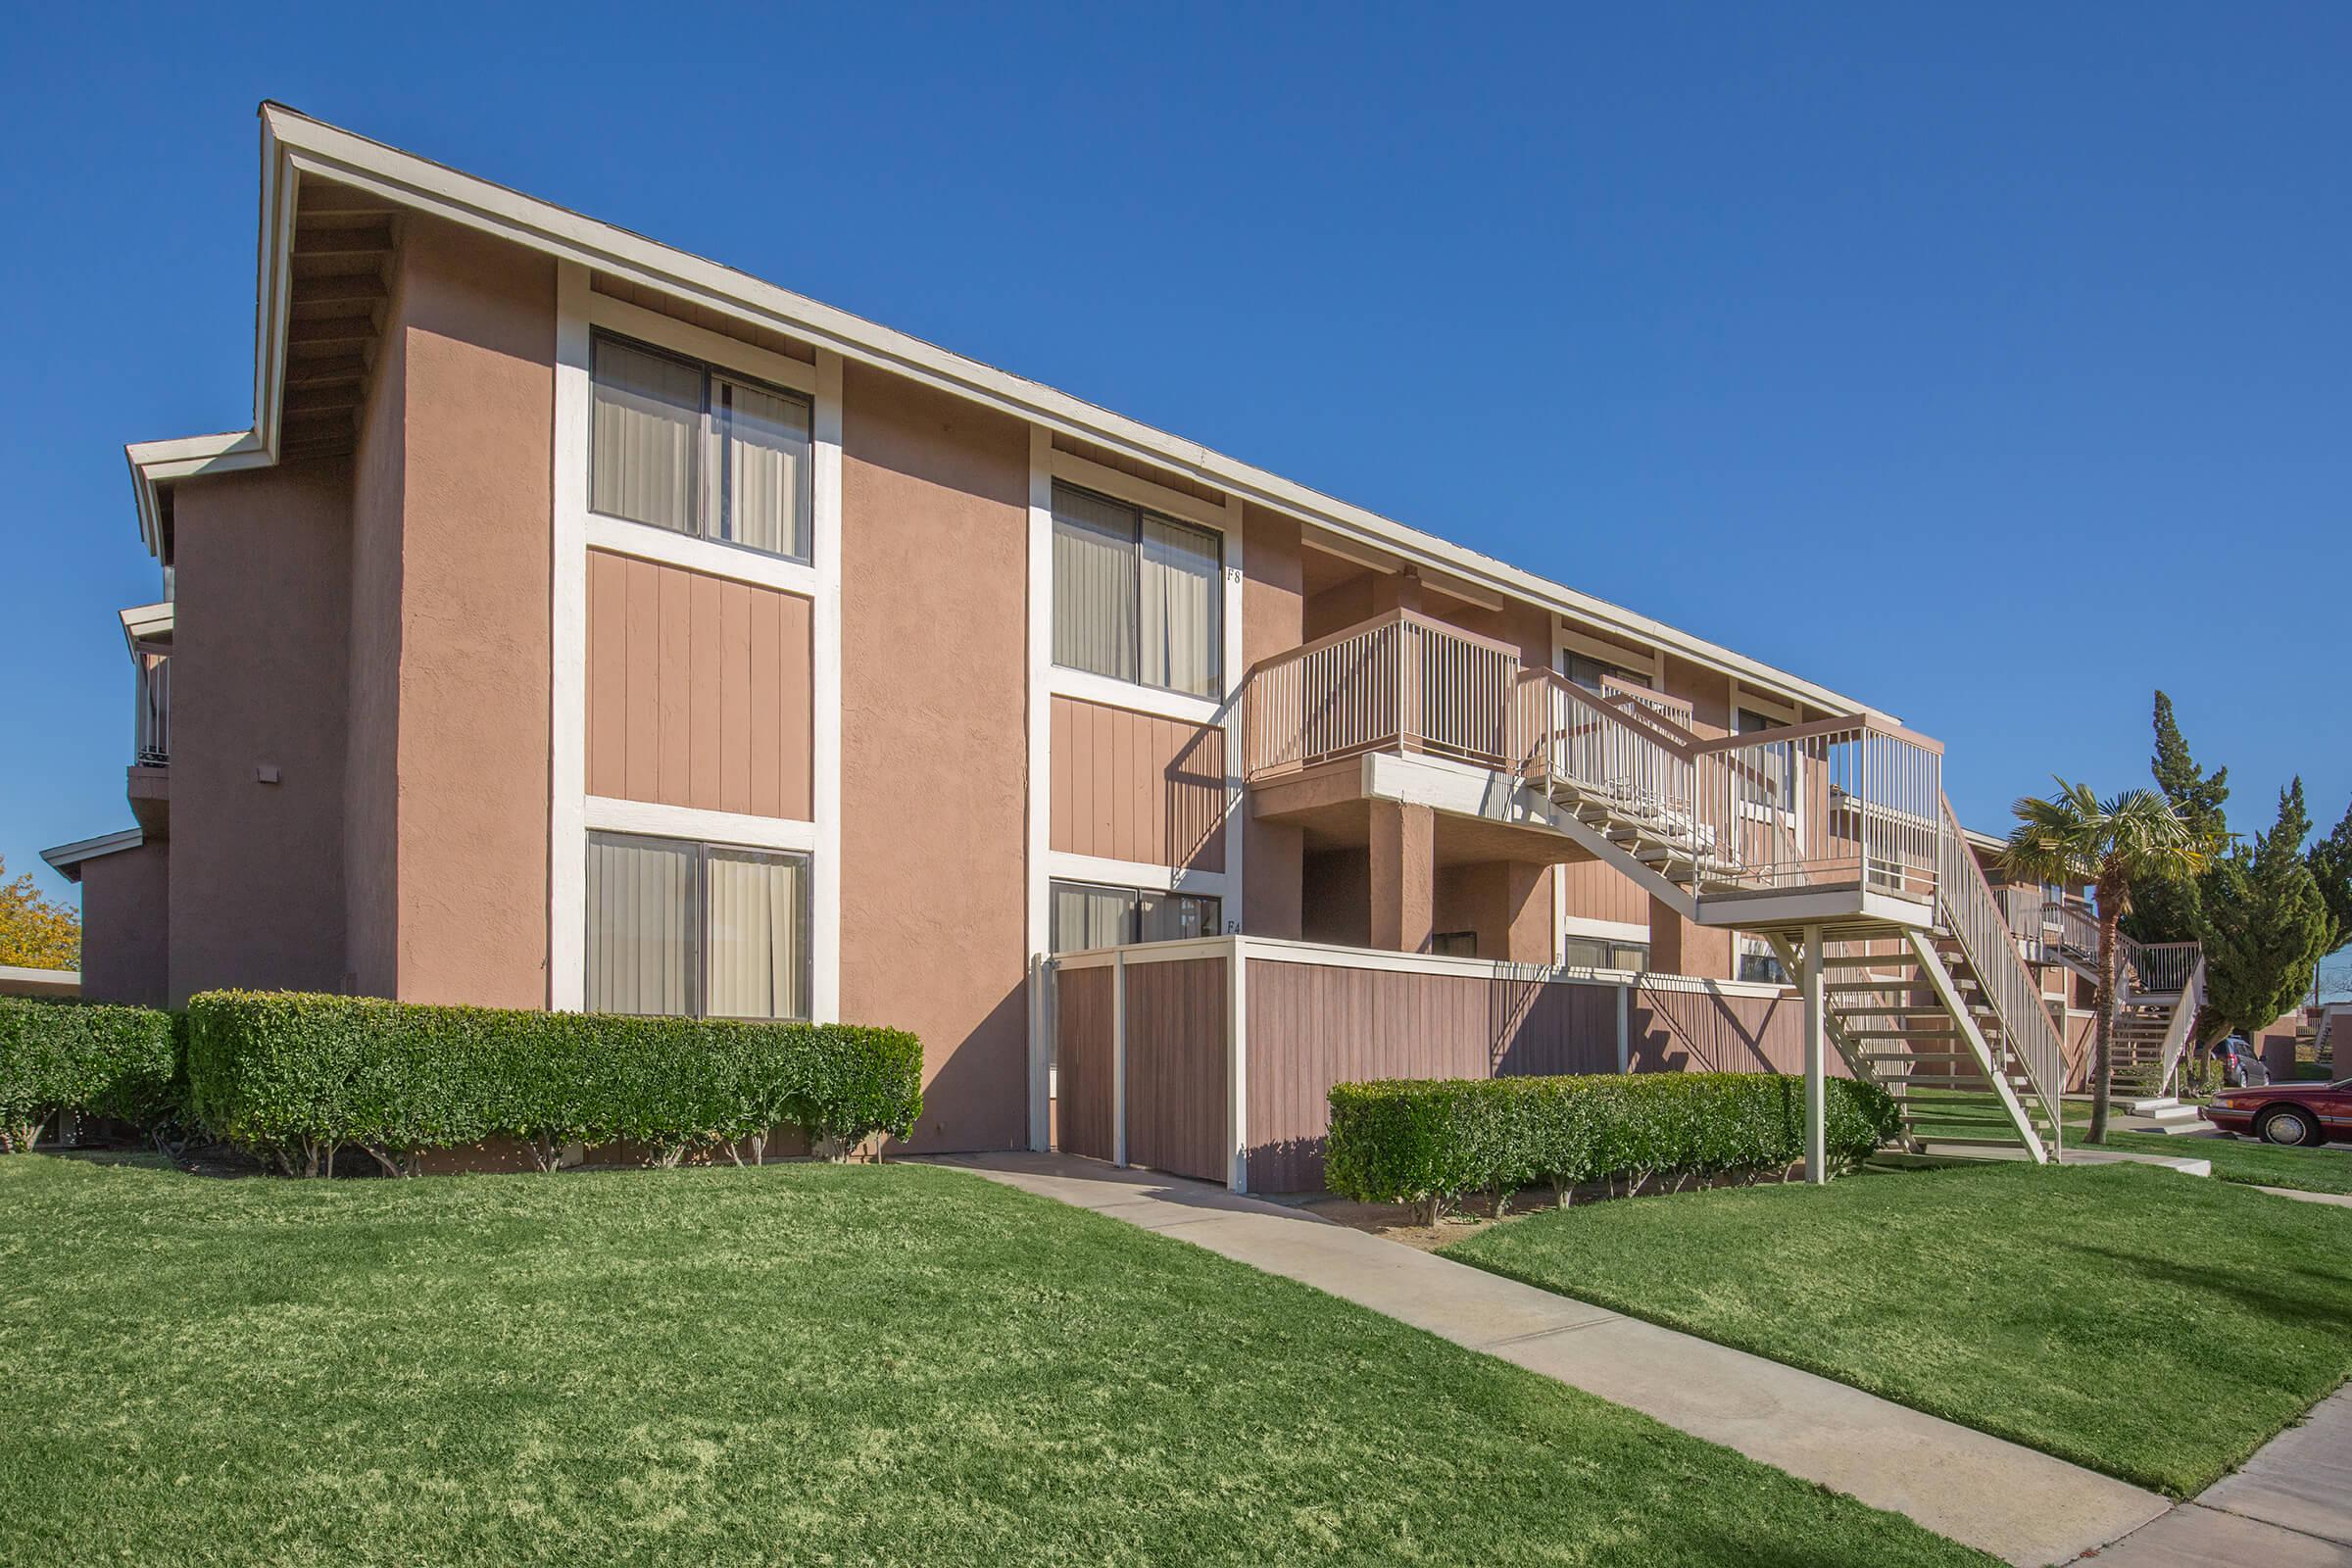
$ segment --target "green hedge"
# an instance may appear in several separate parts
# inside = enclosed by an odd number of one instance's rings
[[[1325,1182],[1332,1191],[1360,1200],[1414,1203],[1430,1219],[1470,1192],[1494,1193],[1497,1207],[1517,1189],[1546,1181],[1563,1194],[1580,1184],[1623,1179],[1637,1186],[1658,1176],[1704,1178],[1785,1168],[1803,1157],[1803,1082],[1779,1074],[1689,1072],[1599,1076],[1507,1077],[1485,1080],[1393,1080],[1333,1086]],[[1835,1167],[1854,1164],[1900,1130],[1894,1101],[1877,1085],[1834,1078],[1828,1082],[1827,1144]]]
[[[51,1117],[64,1109],[110,1116],[144,1125],[169,1112],[176,1098],[177,1045],[174,1015],[154,1008],[0,997],[0,1152],[28,1152]]]
[[[787,1124],[848,1150],[878,1133],[907,1135],[921,1112],[921,1045],[902,1030],[842,1025],[777,1024],[513,1010],[302,994],[215,992],[192,997],[187,1010],[190,1094],[193,1114],[219,1137],[275,1157],[287,1169],[316,1174],[344,1144],[365,1148],[389,1169],[414,1170],[416,1153],[508,1135],[527,1141],[545,1169],[565,1143],[630,1143],[651,1149],[667,1164],[693,1150],[749,1148],[761,1159],[768,1129]]]

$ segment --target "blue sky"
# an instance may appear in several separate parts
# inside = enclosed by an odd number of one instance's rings
[[[2200,759],[2230,764],[2239,826],[2267,825],[2276,789],[2299,770],[2324,828],[2352,798],[2352,732],[2339,713],[2352,514],[2351,7],[2130,6],[1348,8],[724,11],[413,9],[398,27],[332,6],[182,16],[40,8],[19,17],[0,73],[5,343],[0,420],[13,503],[0,513],[0,856],[59,892],[36,850],[124,825],[130,679],[112,612],[156,597],[120,454],[122,441],[244,426],[249,418],[258,102],[263,96],[677,244],[1104,404],[1861,696],[1947,742],[1947,786],[1967,819],[2001,828],[2009,800],[2062,772],[2109,789],[2144,781],[2151,688],[2172,691]]]

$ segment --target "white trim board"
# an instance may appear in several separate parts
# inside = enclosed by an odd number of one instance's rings
[[[1167,866],[1159,863],[1132,861],[1049,850],[1044,857],[1047,883],[1056,880],[1085,882],[1146,891],[1230,898],[1235,882],[1232,872]]]
[[[842,665],[841,658],[842,360],[820,349],[812,367],[593,292],[586,266],[559,264],[551,526],[549,1006],[576,1010],[585,999],[586,834],[595,829],[805,853],[810,856],[809,964],[811,1020],[838,1021],[840,1005]],[[585,785],[587,565],[591,549],[604,549],[799,594],[811,601],[811,820],[801,821],[590,796]],[[590,513],[587,509],[593,325],[625,321],[629,336],[710,362],[808,389],[812,403],[810,564],[804,564]]]
[[[1108,966],[1121,955],[1126,965],[1185,961],[1232,956],[1243,943],[1250,960],[1482,979],[1504,983],[1551,983],[1642,988],[1729,997],[1784,999],[1789,989],[1777,985],[1660,973],[1517,963],[1501,960],[1397,953],[1256,936],[1225,936],[1089,950],[1057,956],[1052,961],[1056,968],[1085,969]]]
[[[589,795],[584,802],[584,830],[692,840],[736,847],[812,853],[818,848],[819,835],[814,822],[736,813]]]
[[[841,354],[1217,488],[1237,507],[1244,500],[1271,508],[1340,537],[1432,566],[1466,583],[1674,652],[1676,656],[1837,711],[1862,710],[1867,705],[1666,624],[1321,493],[1143,423],[690,254],[312,119],[280,104],[264,103],[261,114],[263,200],[257,273],[255,414],[251,434],[221,439],[250,443],[263,465],[275,461],[283,367],[283,323],[289,283],[294,179],[309,174],[341,182],[447,220]],[[154,483],[172,475],[148,469],[133,456],[141,517],[153,547]]]
[[[1228,705],[1214,699],[1141,684],[1051,663],[1049,655],[1045,677],[1049,693],[1100,706],[1206,726],[1217,725]],[[1045,599],[1050,638],[1051,591],[1049,583]],[[1042,719],[1050,723],[1050,710]]]

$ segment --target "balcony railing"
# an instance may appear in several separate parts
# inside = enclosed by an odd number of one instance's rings
[[[1440,755],[1502,770],[1516,765],[1508,728],[1511,691],[1519,669],[1518,650],[1501,642],[1460,630],[1411,612],[1398,610],[1263,662],[1250,672],[1245,712],[1245,768],[1251,781],[1283,776],[1319,763],[1388,749]]]
[[[138,657],[134,720],[136,762],[141,765],[167,765],[170,757],[171,661],[170,652],[141,648]]]
[[[1330,760],[1387,749],[1450,757],[1600,802],[1715,886],[1766,892],[1835,884],[1917,899],[1933,898],[1938,877],[1940,749],[1936,743],[1865,714],[1703,740],[1690,733],[1689,704],[1629,685],[1595,694],[1545,668],[1522,666],[1517,648],[1406,612],[1394,612],[1261,662],[1250,672],[1245,702],[1245,776],[1261,783]]]

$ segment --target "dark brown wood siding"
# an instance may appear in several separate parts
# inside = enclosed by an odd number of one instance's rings
[[[1131,964],[1126,966],[1125,1057],[1127,1157],[1130,1164],[1222,1183],[1227,1177],[1228,959],[1220,958]]]
[[[1108,967],[1057,971],[1055,977],[1054,1034],[1055,1044],[1057,1147],[1065,1152],[1105,1160],[1112,1158],[1112,1118],[1113,971]]]
[[[1634,994],[1629,1021],[1630,1061],[1634,1071],[1716,1071],[1802,1073],[1804,1064],[1802,1001],[1793,994],[1778,997],[1721,996],[1706,992],[1643,984]],[[1833,1075],[1851,1076],[1833,1051],[1828,1065]]]
[[[1330,1090],[1335,1083],[1376,1079],[1605,1072],[1615,1069],[1615,988],[1586,984],[1533,983],[1257,960],[1249,965],[1247,1092],[1250,1186],[1264,1193],[1319,1190]]]

